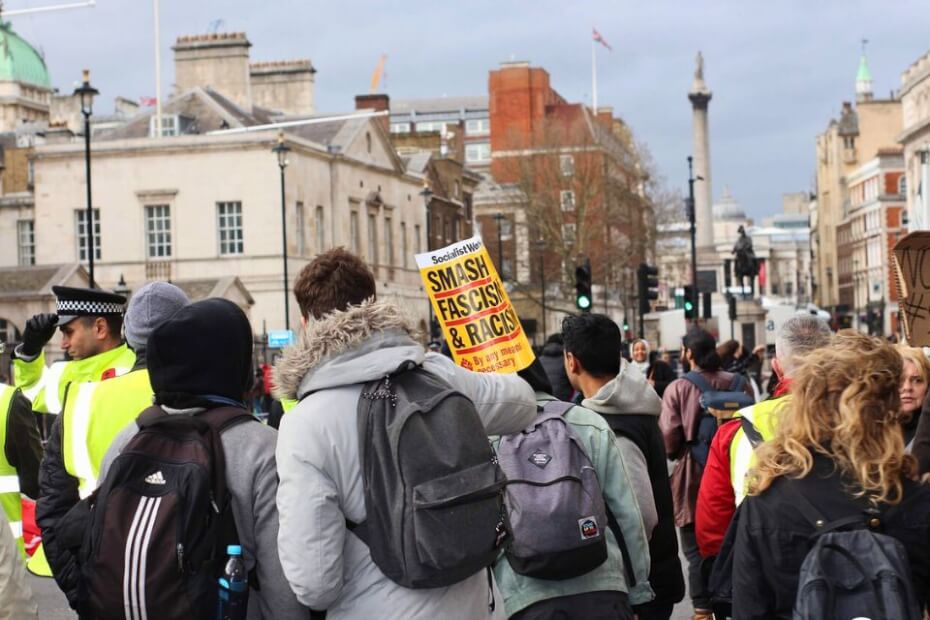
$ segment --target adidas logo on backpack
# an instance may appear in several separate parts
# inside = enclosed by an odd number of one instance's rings
[[[145,482],[149,484],[156,485],[165,485],[166,481],[161,471],[159,470],[145,477]]]

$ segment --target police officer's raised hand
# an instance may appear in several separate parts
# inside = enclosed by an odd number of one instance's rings
[[[20,349],[22,354],[30,357],[38,355],[53,336],[57,327],[58,317],[56,314],[43,313],[35,315],[27,321],[23,334],[23,342]]]

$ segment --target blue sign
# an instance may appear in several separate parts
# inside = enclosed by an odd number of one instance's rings
[[[274,330],[268,332],[268,348],[282,348],[293,344],[295,340],[295,336],[293,330]]]

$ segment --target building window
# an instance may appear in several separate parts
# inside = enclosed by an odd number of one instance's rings
[[[296,219],[296,251],[298,256],[303,256],[305,252],[305,223],[304,204],[298,201],[296,204],[295,221]]]
[[[230,202],[217,202],[217,222],[219,237],[219,255],[238,255],[244,253],[242,206],[240,200]]]
[[[455,217],[452,222],[452,241],[458,241],[460,238],[460,219],[457,217]]]
[[[575,210],[574,192],[571,190],[564,190],[560,192],[560,198],[561,210],[565,212],[571,212]]]
[[[445,133],[448,121],[416,122],[416,130],[418,133],[423,132],[436,132]]]
[[[569,177],[574,174],[574,159],[572,155],[560,155],[559,159],[560,169],[562,176]]]
[[[34,220],[21,220],[17,222],[18,242],[18,264],[21,266],[35,265]]]
[[[903,173],[898,180],[898,194],[906,197],[907,185],[907,178]]]
[[[568,244],[574,244],[576,236],[576,225],[573,223],[567,223],[562,225],[562,237],[563,243]]]
[[[482,119],[475,119],[467,120],[465,129],[466,131],[466,135],[472,136],[487,135],[490,133],[490,121],[487,117]]]
[[[315,216],[316,244],[316,250],[318,254],[324,251],[325,241],[324,216],[324,211],[322,206],[317,206]]]
[[[161,117],[161,137],[172,137],[180,135],[180,120],[178,115],[169,115],[163,114]],[[150,116],[150,129],[149,133],[150,137],[157,137],[157,115]]]
[[[76,231],[78,260],[82,262],[88,260],[88,244],[86,224],[86,215],[87,213],[85,209],[80,209],[75,211]],[[94,241],[93,243],[95,260],[101,260],[100,220],[99,209],[93,209],[92,217],[93,223],[93,233]]]
[[[366,144],[366,149],[369,154],[372,152],[372,138],[370,132],[366,132],[365,136]]]
[[[168,258],[172,257],[172,245],[170,211],[169,205],[152,205],[145,207],[146,235],[147,257],[151,259]]]
[[[390,127],[390,133],[410,133],[411,124],[408,122],[404,122],[402,123],[392,123]]]
[[[491,158],[491,154],[490,143],[481,142],[483,143],[478,143],[466,144],[465,155],[466,163],[471,163],[488,162]]]
[[[508,218],[504,217],[497,220],[500,227],[500,234],[502,238],[508,238],[512,236],[512,221]]]
[[[406,223],[401,222],[400,226],[402,247],[402,265],[405,270],[408,266],[408,247],[407,232]]]
[[[358,256],[360,252],[360,236],[358,212],[353,210],[350,215],[350,248],[353,254]]]
[[[373,266],[378,264],[377,224],[375,214],[370,213],[368,216],[368,257],[369,261]]]
[[[415,246],[416,254],[422,253],[421,225],[415,225]]]
[[[18,329],[10,322],[5,319],[0,319],[0,343],[5,343],[10,344],[19,341],[21,337]]]
[[[34,159],[30,158],[27,164],[27,183],[30,188],[34,187],[35,177],[35,164]]]
[[[389,267],[393,267],[394,263],[394,246],[392,224],[392,218],[385,218],[384,223],[385,255],[385,262]]]

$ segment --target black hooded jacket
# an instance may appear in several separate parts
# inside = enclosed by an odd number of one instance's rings
[[[539,359],[544,369],[552,388],[551,394],[560,400],[566,401],[570,401],[573,391],[565,370],[563,357],[564,345],[553,342],[549,342],[544,347],[538,359]]]

